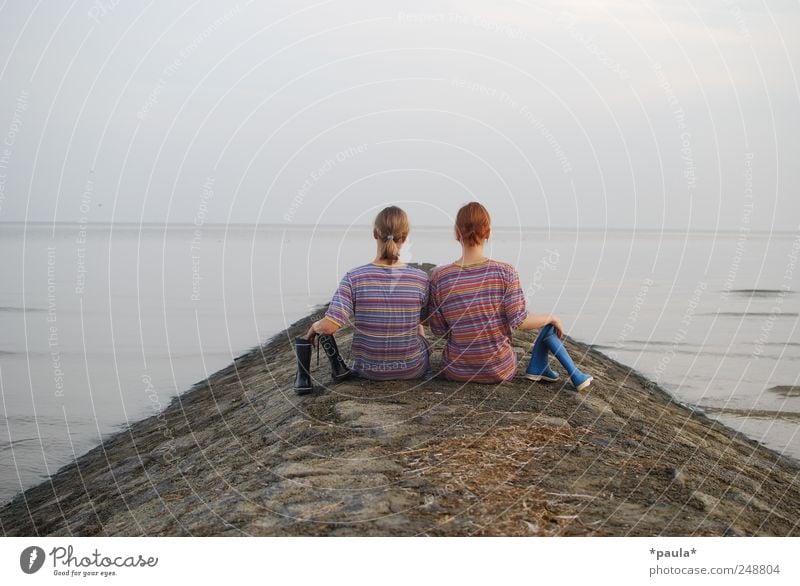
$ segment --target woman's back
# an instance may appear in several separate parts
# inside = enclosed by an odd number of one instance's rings
[[[447,377],[456,380],[472,380],[478,382],[489,382],[511,379],[516,372],[516,358],[510,343],[511,333],[526,317],[525,302],[516,270],[509,264],[488,259],[470,265],[448,264],[434,270],[431,276],[431,290],[429,304],[429,322],[434,334],[447,336],[447,344],[443,353],[442,366]]]
[[[387,265],[371,263],[352,269],[343,277],[325,316],[341,326],[351,322],[355,329],[351,351],[354,369],[362,375],[373,379],[414,378],[422,376],[428,368],[427,347],[418,332],[421,308],[426,305],[428,290],[428,277],[423,271],[406,265]]]

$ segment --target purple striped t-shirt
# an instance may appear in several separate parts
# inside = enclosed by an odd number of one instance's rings
[[[370,263],[351,270],[343,277],[326,313],[326,317],[341,326],[352,324],[355,329],[351,350],[353,369],[362,377],[380,380],[417,378],[425,375],[429,365],[429,356],[427,344],[419,334],[420,312],[427,302],[428,288],[428,276],[421,270],[405,265],[381,265]]]
[[[429,323],[434,334],[446,337],[447,341],[442,357],[442,368],[446,377],[453,380],[489,383],[512,379],[517,371],[516,357],[511,344],[512,331],[524,321],[527,315],[525,299],[517,272],[512,265],[488,259],[481,262],[465,265],[450,264],[434,268],[430,278]]]

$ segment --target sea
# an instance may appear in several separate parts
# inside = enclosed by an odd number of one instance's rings
[[[47,478],[68,463],[133,422],[159,412],[176,396],[329,300],[344,272],[374,259],[375,247],[370,226],[81,224],[0,223],[0,504]],[[800,267],[800,233],[773,233],[752,231],[712,232],[570,230],[519,228],[494,228],[487,255],[517,266],[530,311],[557,313],[568,334],[644,374],[682,402],[792,458],[800,459]],[[403,260],[439,264],[455,260],[461,252],[450,227],[416,227],[403,249]]]

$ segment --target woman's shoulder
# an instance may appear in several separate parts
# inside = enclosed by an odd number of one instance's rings
[[[347,271],[346,275],[351,278],[356,278],[366,276],[373,278],[376,277],[389,277],[396,278],[398,273],[426,281],[428,280],[428,274],[424,271],[416,267],[405,264],[395,266],[387,265],[380,265],[373,263],[367,263],[353,268]]]
[[[489,264],[495,268],[506,272],[513,273],[517,272],[516,268],[510,263],[493,259],[489,259]]]
[[[429,282],[429,275],[423,270],[417,267],[406,264],[394,268],[390,270],[397,271],[394,275],[400,275],[400,278],[409,283],[413,283],[423,288],[427,289]],[[392,280],[398,277],[392,276]]]
[[[489,265],[492,270],[503,277],[507,281],[512,281],[518,277],[518,272],[514,265],[506,262],[490,259]]]
[[[432,283],[439,280],[442,276],[452,271],[456,266],[454,263],[447,263],[445,264],[436,266],[431,270],[430,275],[430,279]]]
[[[422,280],[426,283],[430,280],[429,274],[425,271],[417,267],[406,265],[405,268],[408,274],[412,275],[414,278]]]
[[[347,281],[353,284],[365,278],[374,278],[376,266],[370,263],[366,263],[352,268],[346,271],[342,280]]]
[[[495,273],[500,273],[504,276],[512,276],[517,273],[513,265],[492,259],[488,259],[471,265],[463,266],[455,262],[449,263],[435,267],[431,272],[430,278],[432,283],[452,275],[455,278],[461,278],[465,270],[469,271],[476,274],[480,273],[485,275],[487,271]]]

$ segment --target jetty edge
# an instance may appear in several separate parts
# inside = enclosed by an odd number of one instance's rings
[[[0,508],[0,528],[5,536],[65,536],[356,535],[360,536],[465,535],[567,536],[799,536],[800,465],[678,402],[641,375],[584,344],[568,339],[566,345],[580,367],[597,378],[587,390],[575,394],[568,382],[534,383],[523,378],[524,358],[514,381],[495,385],[453,383],[442,379],[380,382],[352,379],[329,387],[330,373],[325,355],[311,363],[317,391],[300,398],[291,391],[296,366],[291,342],[323,313],[319,309],[177,397],[163,412],[133,424]],[[522,359],[528,353],[536,333],[515,333],[512,343]],[[342,353],[348,357],[353,331],[347,327],[336,334]],[[434,372],[437,366],[441,341],[434,344]]]

